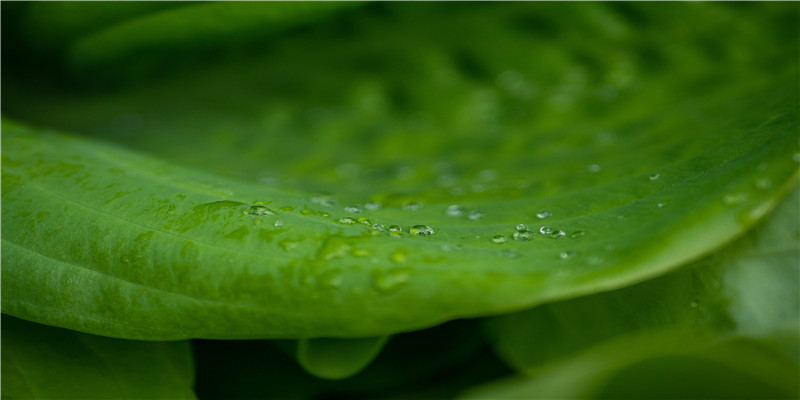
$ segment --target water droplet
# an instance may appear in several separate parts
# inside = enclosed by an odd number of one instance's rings
[[[483,217],[483,213],[479,211],[475,210],[473,210],[469,212],[468,218],[471,220],[477,220],[482,218]]]
[[[491,242],[497,244],[502,244],[506,243],[507,240],[506,240],[505,236],[501,235],[494,235],[496,236],[492,237]]]
[[[594,173],[598,172],[602,169],[600,165],[594,164],[592,164],[588,166],[587,169],[589,172]]]
[[[416,201],[410,201],[403,203],[402,207],[404,210],[411,211],[416,211],[420,210],[423,206],[424,205],[420,202]]]
[[[523,224],[519,224],[516,226],[516,230],[519,231],[524,231],[528,230],[528,229],[527,225]]]
[[[262,205],[255,205],[250,207],[243,212],[246,214],[250,214],[259,216],[268,215],[277,215],[273,211],[266,207]]]
[[[585,231],[575,231],[569,236],[572,238],[577,238],[581,237],[585,235]]]
[[[563,259],[567,259],[576,257],[577,255],[577,253],[576,252],[567,250],[568,251],[563,251],[559,253],[559,258]]]
[[[457,205],[451,205],[447,207],[446,211],[446,215],[451,216],[460,216],[464,215],[465,211],[461,206]]]
[[[659,203],[657,203],[657,207],[661,208],[664,207],[665,203],[661,202]]]
[[[365,225],[370,226],[372,225],[370,220],[366,217],[359,217],[356,221],[357,223]]]
[[[356,220],[350,217],[344,217],[337,220],[338,223],[345,224],[355,224],[356,222]]]
[[[550,236],[550,237],[555,238],[560,238],[565,236],[566,234],[564,231],[560,230],[555,230]]]
[[[397,225],[393,225],[389,227],[389,232],[391,236],[398,237],[402,235],[402,228],[401,228]]]
[[[362,211],[360,207],[352,205],[344,208],[344,212],[345,211],[349,213],[359,213]]]
[[[542,226],[539,230],[540,233],[545,235],[549,235],[553,233],[553,229],[550,227],[546,226]]]
[[[331,199],[322,199],[319,204],[326,207],[333,207],[336,205],[336,201]]]
[[[414,236],[425,236],[432,235],[434,234],[434,230],[430,227],[426,225],[416,225],[409,228],[409,234],[413,235]]]
[[[526,229],[522,230],[518,230],[513,233],[512,237],[514,240],[521,241],[527,241],[531,240],[534,236],[533,232],[530,231]]]
[[[381,232],[384,231],[385,227],[384,225],[380,224],[375,224],[371,226],[371,229],[377,231]]]
[[[552,216],[552,214],[550,211],[546,210],[540,210],[536,215],[539,219],[543,219],[548,218]]]
[[[757,189],[762,190],[766,190],[771,188],[772,186],[772,182],[770,178],[766,177],[761,177],[763,178],[759,178],[755,181],[755,185]]]
[[[278,221],[275,221],[273,225],[275,226],[273,227],[279,227],[284,225],[284,222],[280,220],[276,220]]]
[[[387,293],[398,289],[407,284],[410,279],[410,269],[406,268],[395,268],[387,271],[381,270],[376,270],[372,276],[372,282],[374,287],[378,292]]]
[[[658,179],[660,178],[660,174],[659,173],[655,173],[649,176],[649,180],[653,181]]]
[[[737,193],[735,194],[726,194],[723,198],[722,200],[724,204],[729,205],[736,205],[744,203],[747,199],[747,195],[743,193]]]
[[[376,201],[372,202],[368,202],[364,204],[364,208],[368,210],[373,211],[377,210],[381,208],[381,203]]]

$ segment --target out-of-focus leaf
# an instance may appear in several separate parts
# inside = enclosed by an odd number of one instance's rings
[[[579,355],[546,365],[534,376],[509,378],[471,389],[459,398],[466,399],[537,399],[564,398],[665,399],[690,398],[719,399],[741,398],[746,399],[797,399],[800,371],[796,361],[760,341],[748,338],[733,337],[711,345],[679,332],[661,332],[653,335],[629,335],[610,341]]]
[[[162,81],[112,94],[43,93],[15,82],[2,95],[16,117],[93,134],[114,132],[118,142],[194,167],[186,169],[87,139],[71,138],[5,124],[3,139],[3,310],[31,320],[114,336],[133,338],[260,338],[371,337],[422,328],[460,317],[496,315],[555,300],[615,289],[660,275],[711,252],[746,231],[781,199],[797,171],[798,92],[785,89],[797,81],[797,61],[783,50],[796,39],[796,21],[777,19],[779,12],[797,13],[797,5],[764,5],[747,12],[729,5],[623,6],[476,5],[454,11],[448,5],[376,6],[350,12],[351,30],[322,25],[307,33],[279,37],[273,54],[212,66],[166,83]],[[524,16],[563,22],[562,13],[574,17],[568,26],[554,25],[551,34],[519,34],[520,24],[493,24],[485,41],[473,27],[491,14],[496,21],[515,21]],[[372,76],[352,66],[377,59]],[[732,30],[725,41],[713,40],[720,25]],[[687,29],[686,14],[709,23]],[[624,19],[639,11],[646,27]],[[749,15],[734,25],[724,16]],[[316,42],[325,31],[332,35],[322,44]],[[307,48],[319,49],[310,62]]]
[[[2,315],[2,399],[194,399],[193,389],[194,373],[193,359],[189,342],[144,342],[113,339],[80,333],[64,329],[45,326]]]
[[[364,369],[380,352],[388,340],[388,336],[372,338],[348,339],[303,339],[298,342],[296,357],[301,366],[310,373],[318,377],[326,379],[342,379],[350,377]]]

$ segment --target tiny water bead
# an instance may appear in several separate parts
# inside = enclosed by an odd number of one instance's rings
[[[349,213],[361,213],[362,211],[360,207],[353,205],[343,208],[345,209],[343,210]]]
[[[664,207],[665,203],[661,202],[659,203],[657,203],[657,207],[662,208]]]
[[[541,226],[539,229],[540,234],[549,235],[553,233],[553,229],[551,227],[545,226]]]
[[[265,206],[261,205],[253,205],[244,211],[245,214],[250,214],[259,216],[268,215],[276,215],[274,212]]]
[[[546,210],[541,210],[536,214],[537,218],[542,219],[548,218],[552,216],[552,214],[550,211]]]
[[[417,211],[423,208],[423,204],[421,202],[417,201],[409,201],[404,203],[403,202],[402,208],[407,211]]]
[[[555,230],[551,235],[550,233],[550,237],[555,238],[560,238],[565,236],[566,234],[567,233],[561,230]]]
[[[409,234],[413,235],[414,236],[427,236],[432,235],[434,234],[434,230],[430,227],[426,225],[416,225],[409,228]]]
[[[573,258],[577,256],[577,254],[576,252],[567,250],[568,251],[563,251],[559,253],[559,258],[562,259],[568,259]]]
[[[483,218],[483,216],[484,216],[482,212],[475,210],[473,210],[469,212],[468,218],[471,220],[477,220]]]
[[[402,235],[402,228],[401,228],[397,225],[393,225],[389,227],[389,234],[394,237],[398,237]]]
[[[501,235],[496,235],[491,238],[491,242],[497,244],[502,244],[506,243],[507,240],[506,240],[505,236]]]
[[[518,230],[513,233],[512,237],[514,240],[521,241],[527,241],[531,240],[534,236],[533,232],[530,231],[525,229],[526,230]]]
[[[356,221],[357,223],[365,225],[370,226],[372,225],[370,220],[366,217],[359,217]]]
[[[524,231],[528,230],[528,229],[527,225],[523,224],[519,224],[516,226],[516,230],[519,231]]]
[[[284,222],[280,220],[276,220],[278,221],[275,221],[273,225],[275,226],[273,227],[279,227],[284,225]]]
[[[660,178],[660,174],[658,173],[653,173],[655,174],[651,174],[648,179],[652,181],[656,180]]]
[[[447,207],[446,211],[446,215],[455,217],[464,215],[465,211],[461,206],[457,205],[451,205]]]
[[[355,224],[356,222],[356,220],[350,217],[345,217],[338,219],[337,222],[343,224]]]
[[[572,238],[577,238],[582,237],[585,235],[585,231],[575,231],[569,236]]]
[[[364,208],[370,211],[374,211],[380,209],[382,205],[380,202],[374,201],[372,202],[368,202],[364,204]]]

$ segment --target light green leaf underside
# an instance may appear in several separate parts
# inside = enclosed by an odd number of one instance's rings
[[[789,332],[788,339],[776,344],[789,357],[793,357],[799,362],[797,352],[800,347],[800,300],[796,294],[800,285],[800,197],[796,188],[764,224],[715,254],[671,274],[620,290],[544,305],[524,312],[493,318],[485,322],[498,354],[513,367],[535,373],[555,361],[571,357],[614,338],[635,335],[657,335],[664,331],[673,331],[698,342],[732,334],[759,339],[768,338],[778,332]]]
[[[638,27],[609,5],[554,6],[497,5],[449,9],[444,5],[384,6],[393,19],[379,24],[369,12],[351,14],[355,33],[330,34],[330,25],[313,34],[282,37],[270,54],[203,68],[169,82],[153,82],[115,94],[49,93],[12,81],[2,94],[10,115],[30,122],[98,136],[156,155],[155,159],[88,140],[3,124],[3,311],[28,319],[112,336],[142,338],[372,337],[429,326],[454,318],[499,314],[554,300],[616,288],[662,274],[740,235],[778,202],[797,172],[797,92],[785,89],[797,82],[796,60],[785,53],[793,23],[771,24],[783,6],[760,6],[761,18],[740,18],[736,25],[721,17],[745,12],[722,4],[638,9],[653,26]],[[541,34],[521,35],[515,19],[521,16],[551,15],[570,24],[553,28],[559,41]],[[566,232],[564,237],[516,241],[511,237],[521,222],[534,232],[543,226]],[[336,223],[344,217],[367,217],[372,224],[403,227],[403,236],[372,235],[367,225]],[[681,30],[686,13],[715,22]],[[428,224],[436,234],[410,238],[409,227]],[[243,214],[260,200],[276,215]],[[352,65],[379,59],[373,76]],[[731,28],[729,41],[712,41],[721,27]],[[450,217],[445,210],[456,203],[466,214]],[[474,30],[493,14],[493,30]],[[352,215],[343,208],[355,204],[363,211]],[[618,97],[597,95],[611,86]],[[380,201],[381,209],[367,210],[369,201]],[[553,216],[539,220],[539,210],[548,210]],[[481,212],[481,219],[467,218],[470,211]],[[413,200],[425,206],[412,212]],[[491,242],[499,234],[507,243]],[[183,169],[164,160],[191,166]],[[594,34],[576,32],[577,25]]]
[[[40,325],[2,315],[2,399],[63,399],[67,398],[94,399],[195,399],[193,392],[194,370],[190,345],[186,342],[144,342],[113,339],[80,333],[64,329]]]
[[[297,360],[304,369],[315,376],[326,379],[343,379],[353,376],[365,368],[380,352],[388,340],[388,336],[372,338],[348,339],[304,339],[299,341],[296,354]]]

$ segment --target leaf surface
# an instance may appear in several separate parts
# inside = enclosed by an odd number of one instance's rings
[[[113,339],[80,333],[64,329],[45,326],[2,315],[2,393],[4,399],[39,399],[70,398],[95,399],[195,399],[192,389],[194,378],[193,359],[189,342],[143,342]]]

